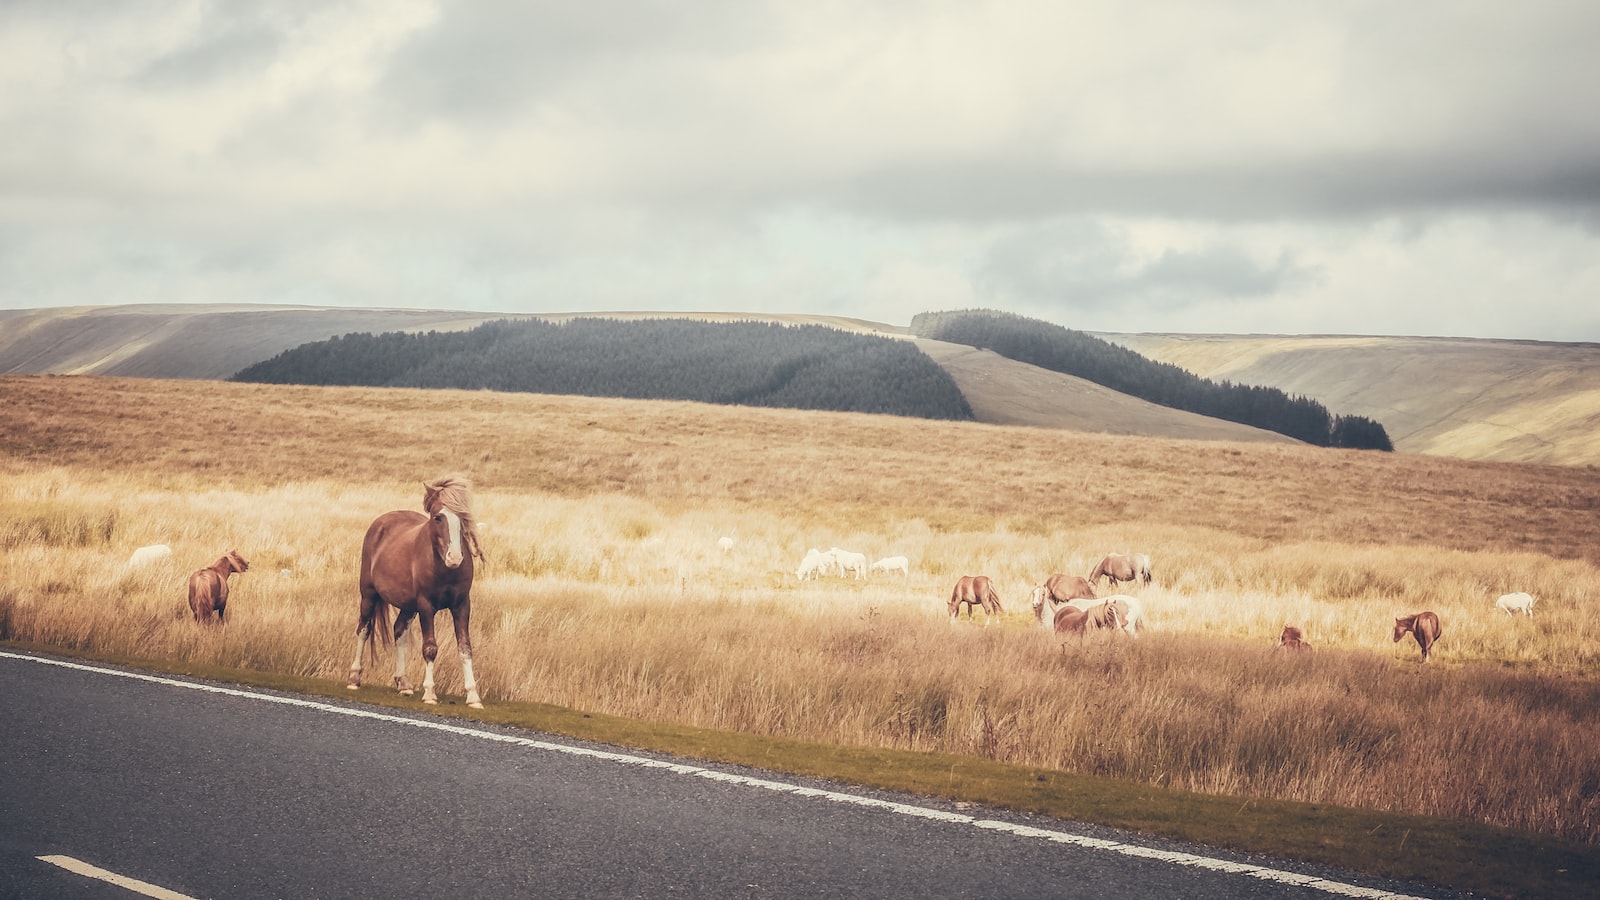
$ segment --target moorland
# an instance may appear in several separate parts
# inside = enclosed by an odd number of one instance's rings
[[[1476,823],[1590,847],[1600,844],[1600,628],[1600,479],[1593,468],[1494,463],[1261,442],[1193,441],[867,415],[473,391],[306,387],[99,377],[0,377],[0,639],[77,652],[187,661],[343,683],[354,652],[355,572],[365,526],[387,509],[419,507],[422,480],[455,471],[472,478],[485,555],[474,592],[473,635],[479,684],[489,705],[534,702],[640,721],[841,746],[944,754],[1243,800],[1291,800]],[[1064,640],[1036,626],[1027,590],[1053,572],[1087,573],[1108,550],[1149,553],[1156,582],[1139,588],[1148,626],[1138,638],[1106,633]],[[226,627],[197,628],[183,599],[186,575],[235,548],[253,565],[236,579]],[[794,569],[810,546],[909,557],[911,574],[799,581]],[[949,586],[963,573],[993,576],[1007,609],[997,624],[948,619]],[[1445,633],[1425,666],[1414,643],[1390,641],[1393,616],[1433,609]],[[1493,607],[1499,594],[1521,590],[1539,598],[1534,617],[1509,617]],[[1273,649],[1285,623],[1303,628],[1315,651],[1292,658]],[[452,641],[442,636],[440,692],[461,699]],[[135,547],[169,543],[172,559],[143,569],[125,565]]]

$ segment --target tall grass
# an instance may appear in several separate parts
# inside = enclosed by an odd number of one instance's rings
[[[856,745],[942,751],[1233,795],[1283,798],[1465,818],[1600,844],[1600,636],[1595,633],[1598,484],[1591,470],[1472,464],[1336,451],[1124,439],[870,417],[564,398],[50,378],[0,380],[0,637],[89,651],[181,659],[342,681],[354,652],[356,566],[365,525],[387,509],[418,507],[422,479],[457,469],[474,476],[485,550],[472,610],[478,678],[487,701],[524,699],[649,720]],[[1026,590],[1052,571],[1085,572],[1112,549],[1145,551],[1155,559],[1157,583],[1140,590],[1149,624],[1143,636],[1059,640],[1033,625]],[[185,607],[185,576],[235,547],[253,564],[235,583],[226,627],[199,629]],[[912,575],[798,582],[793,569],[810,545],[909,556]],[[997,626],[948,622],[944,601],[956,576],[980,572],[996,578],[1008,611]],[[1414,644],[1390,642],[1390,617],[1427,607],[1441,615],[1445,636],[1425,667]],[[1302,626],[1317,650],[1294,660],[1271,652],[1284,623]],[[194,408],[237,410],[224,431],[172,427]],[[1534,618],[1508,618],[1491,604],[1513,588],[1539,597]],[[441,622],[440,691],[462,693],[447,622]],[[133,548],[158,541],[174,547],[172,559],[138,570],[124,565]],[[387,680],[390,657],[369,677]]]

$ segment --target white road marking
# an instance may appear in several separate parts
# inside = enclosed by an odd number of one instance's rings
[[[36,858],[80,875],[100,880],[146,896],[163,900],[195,900],[189,896],[103,869],[68,856],[57,855],[35,857]]]
[[[143,681],[169,686],[310,709],[351,717],[370,719],[558,753],[594,758],[632,766],[661,769],[722,782],[890,811],[898,814],[1005,832],[1019,836],[1117,853],[1125,856],[1158,860],[1181,866],[1246,875],[1265,880],[1306,887],[1331,894],[1368,900],[1425,900],[1411,895],[1360,886],[1282,870],[1185,853],[1166,851],[1060,831],[990,820],[908,804],[779,782],[626,754],[572,746],[496,733],[437,721],[419,719],[301,699],[94,666],[62,660],[0,651],[0,657]],[[180,897],[170,893],[159,896]]]

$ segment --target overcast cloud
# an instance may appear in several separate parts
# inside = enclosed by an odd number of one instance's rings
[[[1089,330],[1450,335],[1600,341],[1600,52],[1600,5],[1592,2],[997,2],[468,2],[90,2],[0,2],[0,307],[242,301],[523,311],[722,310],[843,314],[903,325],[918,311],[990,306]]]

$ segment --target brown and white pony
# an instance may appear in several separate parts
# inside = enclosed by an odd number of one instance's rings
[[[1040,588],[1034,591],[1032,606],[1037,622],[1043,627],[1058,633],[1085,631],[1088,627],[1103,628],[1110,627],[1120,629],[1135,637],[1142,628],[1142,604],[1139,599],[1130,595],[1114,595],[1104,598],[1076,598],[1058,603],[1050,599]],[[1047,622],[1045,616],[1046,607],[1050,610],[1051,620]]]
[[[1430,610],[1403,617],[1396,617],[1393,633],[1393,642],[1399,642],[1406,633],[1412,634],[1420,647],[1424,664],[1430,658],[1432,647],[1442,633],[1442,627],[1439,618]]]
[[[225,609],[229,594],[229,575],[236,573],[242,573],[248,570],[250,564],[235,550],[230,550],[227,554],[216,560],[211,566],[200,569],[190,575],[188,586],[189,604],[197,623],[209,623],[214,612],[217,622],[223,622]]]
[[[1308,642],[1304,640],[1303,633],[1300,628],[1286,624],[1274,652],[1285,651],[1296,653],[1311,651],[1312,647]]]
[[[962,605],[966,605],[969,619],[973,617],[973,606],[981,606],[986,614],[986,628],[992,618],[1003,613],[1003,608],[989,576],[962,576],[953,589],[948,605],[949,616],[952,623],[959,619]]]
[[[470,505],[470,482],[459,476],[448,476],[424,485],[424,514],[408,510],[391,511],[378,517],[369,527],[363,543],[359,584],[360,604],[357,628],[357,651],[347,685],[352,691],[361,685],[363,652],[370,644],[372,659],[376,662],[375,631],[386,644],[389,640],[388,606],[399,611],[393,627],[395,650],[394,684],[401,694],[411,696],[414,691],[405,673],[406,637],[412,618],[420,619],[425,667],[423,703],[436,704],[434,669],[438,648],[434,630],[434,615],[441,610],[450,610],[462,666],[467,706],[482,708],[473,671],[469,630],[471,589],[474,573],[474,557],[482,558]]]

